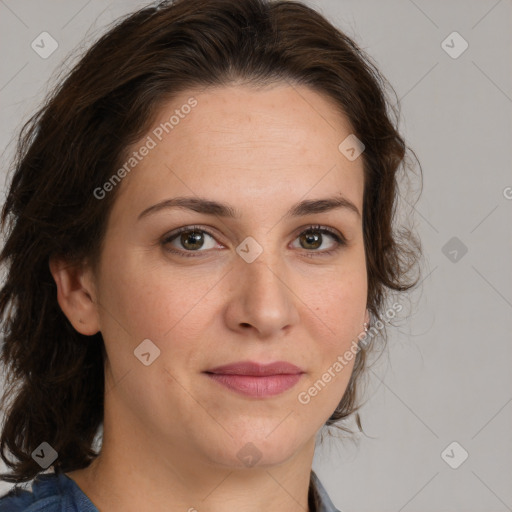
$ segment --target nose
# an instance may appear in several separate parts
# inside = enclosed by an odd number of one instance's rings
[[[230,288],[231,292],[226,311],[226,321],[232,330],[249,333],[253,336],[266,339],[279,337],[283,335],[282,331],[288,330],[299,321],[299,313],[297,307],[298,298],[290,281],[290,277],[285,264],[263,252],[251,264],[241,258],[236,264],[236,268],[230,273],[232,281]]]

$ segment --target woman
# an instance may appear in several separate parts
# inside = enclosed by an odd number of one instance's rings
[[[6,243],[0,256],[7,269],[0,305],[6,333],[2,354],[11,385],[4,395],[5,422],[0,442],[3,461],[13,470],[2,479],[16,484],[36,478],[30,491],[15,490],[0,500],[0,510],[132,511],[195,510],[336,511],[312,468],[316,436],[325,424],[348,430],[345,422],[357,412],[356,388],[373,342],[384,334],[377,323],[390,290],[406,291],[417,283],[407,275],[417,262],[421,245],[410,231],[398,238],[392,225],[398,193],[397,178],[408,149],[390,118],[383,78],[360,49],[319,14],[299,2],[252,0],[182,0],[140,10],[118,23],[89,50],[21,134],[18,156],[2,215]],[[95,434],[104,433],[99,454],[94,448]]]

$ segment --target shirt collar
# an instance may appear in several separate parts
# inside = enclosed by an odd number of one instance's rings
[[[309,492],[309,506],[312,512],[340,512],[333,504],[327,492],[321,483],[314,471],[312,469],[311,474]]]

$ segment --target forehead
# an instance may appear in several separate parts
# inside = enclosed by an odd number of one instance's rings
[[[338,146],[352,131],[349,121],[336,110],[332,101],[306,87],[280,84],[271,87],[257,88],[245,85],[211,88],[200,91],[186,91],[161,106],[152,127],[144,138],[129,149],[136,151],[150,139],[152,148],[140,160],[123,183],[125,207],[142,209],[153,203],[178,195],[195,195],[235,204],[242,212],[274,205],[293,203],[309,195],[313,198],[341,193],[355,203],[361,211],[364,180],[362,158],[350,161],[339,151]]]

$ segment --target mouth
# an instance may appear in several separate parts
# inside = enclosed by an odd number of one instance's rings
[[[234,363],[213,368],[204,372],[206,376],[225,387],[241,395],[259,398],[263,398],[278,395],[290,389],[295,386],[305,373],[302,369],[290,363],[280,361],[269,364],[263,364],[251,361]]]

